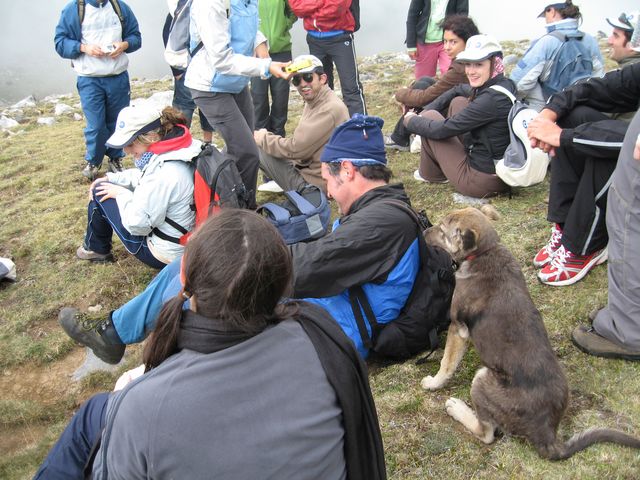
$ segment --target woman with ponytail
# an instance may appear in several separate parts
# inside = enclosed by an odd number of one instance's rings
[[[182,292],[165,304],[143,351],[146,372],[112,395],[98,394],[81,407],[36,474],[35,479],[82,478],[83,465],[88,458],[93,479],[228,478],[385,479],[384,457],[377,419],[364,365],[351,342],[336,323],[322,308],[302,302],[282,303],[292,284],[291,254],[273,225],[252,211],[226,209],[208,219],[191,238],[186,247],[182,263]]]
[[[201,142],[192,139],[183,114],[169,106],[161,111],[151,104],[139,104],[124,108],[118,115],[115,132],[107,142],[107,146],[114,148],[123,148],[126,153],[132,155],[136,167],[121,172],[109,173],[93,182],[90,188],[87,229],[83,245],[78,248],[76,255],[81,259],[96,262],[112,261],[112,237],[114,232],[122,241],[127,251],[149,266],[160,269],[183,253],[183,247],[180,243],[180,237],[194,227],[195,214],[192,208],[193,198],[193,173],[190,162],[201,150]]]
[[[510,140],[507,120],[515,91],[515,85],[504,76],[501,46],[492,36],[482,34],[469,37],[465,49],[455,59],[464,65],[469,85],[459,85],[451,89],[426,106],[419,115],[411,111],[404,115],[404,123],[409,131],[422,137],[420,168],[413,173],[416,180],[429,183],[451,183],[458,192],[467,196],[481,198],[493,196],[510,189],[495,173],[495,162],[502,158]]]

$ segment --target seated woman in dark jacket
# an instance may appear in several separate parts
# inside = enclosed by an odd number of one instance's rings
[[[385,479],[384,457],[377,419],[365,368],[349,338],[323,309],[305,302],[279,304],[292,282],[291,254],[274,227],[253,211],[226,209],[206,221],[187,243],[182,264],[183,290],[165,304],[144,351],[145,373],[116,393],[95,395],[80,408],[36,474],[35,479],[82,479],[84,465],[96,440],[102,439],[92,467],[93,479],[229,478],[364,479]],[[190,310],[183,310],[184,299],[189,298]]]
[[[425,107],[420,115],[409,111],[404,118],[405,125],[409,131],[422,137],[421,163],[414,176],[418,180],[434,183],[452,183],[456,190],[464,195],[475,197],[489,197],[508,190],[508,186],[495,175],[495,162],[500,159],[509,143],[509,132],[507,118],[512,104],[511,100],[501,89],[515,94],[515,85],[503,75],[502,53],[500,44],[492,36],[480,34],[468,39],[465,50],[457,56],[457,61],[465,63],[465,71],[470,85],[459,85],[453,88]]]

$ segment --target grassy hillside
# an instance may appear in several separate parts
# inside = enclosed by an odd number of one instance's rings
[[[82,363],[84,351],[67,338],[57,324],[57,313],[63,306],[112,310],[142,290],[155,273],[127,254],[116,239],[114,264],[96,265],[75,260],[75,250],[82,241],[86,223],[87,184],[79,174],[83,163],[82,122],[63,116],[52,126],[36,125],[36,115],[52,115],[54,104],[44,103],[25,111],[21,133],[0,138],[0,255],[15,258],[19,282],[0,287],[0,479],[29,478],[81,402],[97,391],[111,389],[118,373],[97,373],[76,384],[68,377]],[[371,363],[370,377],[384,438],[389,477],[396,479],[451,478],[536,479],[638,478],[640,453],[610,445],[593,447],[560,464],[540,460],[534,450],[520,439],[504,437],[488,448],[476,441],[444,412],[444,402],[450,395],[469,401],[469,385],[479,362],[472,348],[451,383],[439,392],[423,392],[418,384],[423,376],[437,371],[441,349],[425,364],[417,366],[414,360],[392,365]],[[551,288],[538,283],[530,259],[549,236],[549,226],[545,219],[548,182],[530,189],[516,189],[512,198],[500,197],[492,201],[503,217],[495,226],[522,266],[533,298],[543,316],[554,348],[568,375],[572,399],[560,431],[563,437],[593,426],[615,427],[640,436],[640,364],[587,357],[570,344],[569,332],[578,323],[585,322],[588,312],[606,301],[606,266],[599,267],[572,288]],[[412,77],[411,67],[393,55],[367,59],[362,67],[369,112],[384,118],[390,132],[400,112],[392,99],[393,92]],[[415,207],[426,210],[434,223],[454,207],[451,186],[418,184],[411,176],[419,161],[417,154],[391,153],[388,160],[397,180],[404,183]],[[136,83],[133,98],[171,88],[167,81]],[[302,105],[296,93],[292,91],[290,129],[297,123]],[[130,368],[140,362],[140,347],[130,349],[127,362]],[[78,102],[76,96],[64,101],[72,105]],[[279,197],[262,195],[261,202]]]

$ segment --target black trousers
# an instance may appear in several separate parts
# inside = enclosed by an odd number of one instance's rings
[[[557,148],[555,157],[551,161],[551,171],[549,205],[547,218],[551,222],[564,224],[562,242],[566,249],[575,254],[586,255],[603,248],[608,244],[608,237],[605,220],[608,191],[612,174],[616,166],[619,150],[608,149],[603,147],[580,144],[580,145]],[[576,127],[581,124],[609,119],[606,115],[589,107],[580,106],[574,109],[557,123],[564,129]]]
[[[362,84],[359,79],[356,54],[352,33],[346,33],[326,38],[317,38],[307,34],[307,41],[310,53],[322,61],[324,70],[327,75],[329,88],[334,89],[333,63],[335,65],[339,76],[343,100],[347,107],[351,116],[356,113],[366,114],[366,107]]]
[[[403,120],[404,116],[402,115],[397,122],[395,127],[390,137],[397,145],[409,147],[410,142],[410,133],[404,125]],[[436,83],[436,80],[432,77],[425,76],[415,81],[410,88],[424,90]]]
[[[264,128],[277,135],[285,137],[285,126],[288,116],[288,105],[290,86],[287,80],[272,76],[268,79],[263,79],[254,76],[251,80],[251,92],[253,101],[255,116],[255,130]],[[282,62],[287,62],[292,60],[292,55],[290,50],[285,52],[273,53],[271,55],[272,60]],[[269,102],[269,92],[271,96],[271,105]]]

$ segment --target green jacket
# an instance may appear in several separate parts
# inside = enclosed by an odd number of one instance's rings
[[[259,30],[267,37],[269,44],[269,53],[277,53],[291,51],[292,44],[291,42],[290,29],[298,18],[292,13],[286,0],[259,0],[259,13],[260,23]]]

